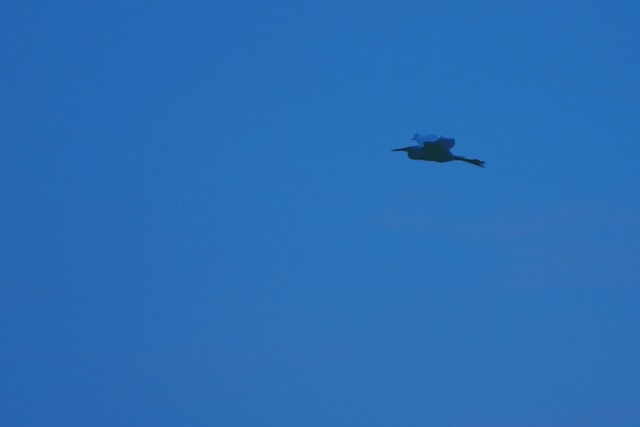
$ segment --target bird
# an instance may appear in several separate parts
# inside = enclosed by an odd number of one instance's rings
[[[442,136],[438,136],[431,134],[425,135],[416,133],[411,139],[419,143],[419,145],[409,146],[401,148],[392,149],[391,151],[405,151],[410,159],[418,160],[433,161],[442,163],[457,160],[466,162],[484,168],[485,162],[478,159],[470,159],[452,154],[450,150],[455,144],[455,139]]]

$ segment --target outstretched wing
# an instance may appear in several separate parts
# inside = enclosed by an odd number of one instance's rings
[[[429,134],[425,135],[417,133],[413,136],[412,140],[416,141],[422,145],[426,144],[430,144],[448,150],[452,148],[455,144],[455,140],[452,138],[447,138],[443,136],[439,137],[433,134]]]
[[[421,144],[434,142],[438,140],[438,138],[436,135],[432,134],[422,135],[424,134],[415,133],[411,140],[413,140]]]

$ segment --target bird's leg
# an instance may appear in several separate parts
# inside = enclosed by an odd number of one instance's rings
[[[459,160],[478,166],[484,168],[485,162],[478,159],[468,159],[464,157],[460,156],[454,156],[454,160]]]
[[[478,159],[463,159],[466,161],[477,166],[484,168],[485,162]]]

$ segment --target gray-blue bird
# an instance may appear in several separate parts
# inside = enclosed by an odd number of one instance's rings
[[[438,137],[432,134],[424,135],[417,133],[413,136],[412,140],[417,141],[419,145],[405,147],[391,150],[392,151],[405,151],[410,159],[440,162],[446,162],[456,160],[463,161],[480,167],[484,167],[485,162],[478,159],[470,159],[452,154],[450,150],[456,144],[454,139],[442,136]]]

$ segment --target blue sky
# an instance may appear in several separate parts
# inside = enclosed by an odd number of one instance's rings
[[[640,345],[636,336],[640,323],[640,144],[640,7],[638,3],[577,1],[307,2],[26,2],[8,1],[0,15],[0,142],[0,307],[0,424],[15,426],[202,426],[636,426],[640,424]],[[487,161],[486,170],[458,162],[443,164],[413,161],[389,149],[406,146],[415,131],[456,137],[455,153]]]

